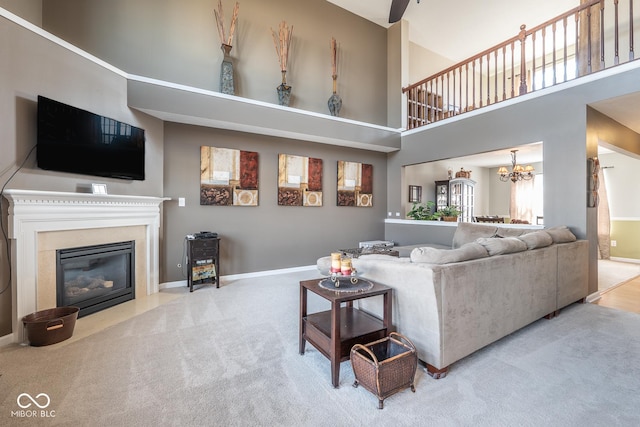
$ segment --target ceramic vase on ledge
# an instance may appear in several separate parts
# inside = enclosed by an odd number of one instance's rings
[[[235,95],[235,91],[233,73],[233,63],[231,58],[230,53],[232,46],[226,44],[222,44],[221,48],[224,54],[223,60],[221,64],[220,79],[220,92],[224,94]]]
[[[342,101],[341,97],[337,93],[337,75],[333,75],[333,92],[332,96],[328,99],[328,106],[331,116],[338,116],[342,106]]]
[[[285,106],[289,106],[291,93],[291,86],[286,84],[286,70],[282,70],[282,83],[277,88],[278,97],[279,105]]]

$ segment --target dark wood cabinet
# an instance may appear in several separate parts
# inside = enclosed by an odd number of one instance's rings
[[[187,258],[187,263],[188,285],[192,293],[194,289],[194,285],[215,284],[219,289],[219,273],[220,275],[219,250],[219,237],[203,238],[188,239]]]
[[[440,180],[435,182],[435,195],[436,211],[437,211],[446,207],[449,206],[450,202],[449,184],[449,180]]]

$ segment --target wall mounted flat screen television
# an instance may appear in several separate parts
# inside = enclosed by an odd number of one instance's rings
[[[37,166],[42,169],[96,176],[134,180],[145,180],[145,135],[144,130],[119,121],[86,111],[42,96],[38,96],[37,117]]]

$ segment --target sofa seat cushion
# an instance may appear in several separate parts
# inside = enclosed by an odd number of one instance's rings
[[[577,240],[576,236],[573,234],[567,226],[555,226],[557,227],[552,227],[544,230],[552,237],[554,243],[566,243],[573,242]]]
[[[442,249],[430,247],[425,247],[415,248],[410,255],[411,262],[418,263],[441,264],[445,264],[470,260],[475,259],[484,258],[489,255],[485,247],[480,244],[472,242],[455,249]]]
[[[528,250],[545,247],[549,246],[554,243],[550,234],[542,230],[539,230],[518,236],[518,239],[522,240],[527,246]]]
[[[528,245],[517,237],[507,237],[503,238],[499,237],[493,238],[480,238],[475,241],[483,246],[491,256],[526,251]]]

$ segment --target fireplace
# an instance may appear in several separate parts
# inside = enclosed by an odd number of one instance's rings
[[[56,250],[56,285],[57,307],[76,306],[80,308],[79,317],[90,314],[135,298],[135,241],[121,242],[62,249]]]
[[[58,249],[115,243],[135,240],[135,278],[132,283],[136,299],[157,293],[159,288],[160,205],[169,198],[145,196],[75,193],[28,190],[6,189],[3,196],[8,200],[8,236],[12,242],[12,268],[15,273],[11,290],[14,300],[12,311],[12,334],[0,337],[0,345],[12,342],[24,342],[24,330],[21,318],[33,312],[57,306],[57,274],[56,261]]]

